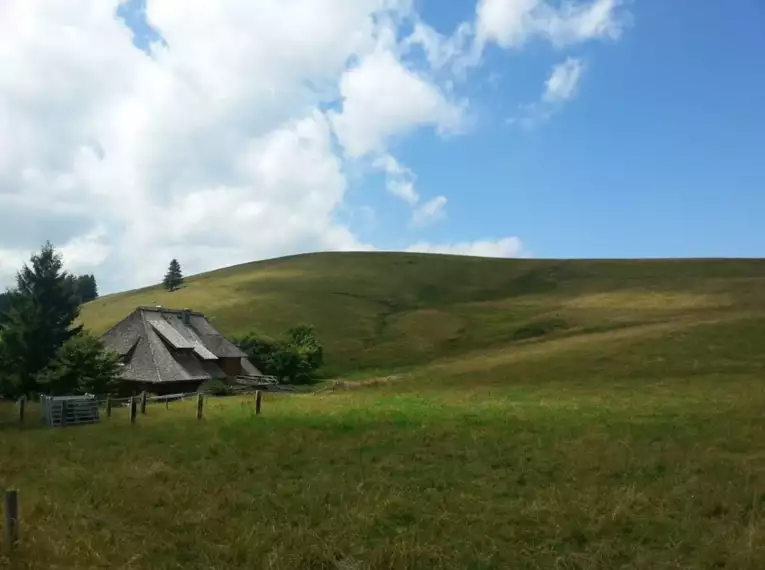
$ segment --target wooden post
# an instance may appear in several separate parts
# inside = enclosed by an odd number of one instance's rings
[[[15,548],[18,544],[19,540],[19,525],[18,502],[18,491],[9,489],[4,492],[4,518],[6,539],[8,544],[11,549]]]
[[[130,422],[131,424],[135,423],[136,417],[136,410],[137,412],[135,397],[131,396],[129,400],[129,414]]]
[[[111,417],[112,411],[112,405],[111,396],[107,394],[106,401],[106,405],[105,403],[106,409],[106,415],[107,417]]]
[[[146,414],[147,394],[146,390],[141,393],[141,401],[140,408],[141,414]]]
[[[18,401],[19,411],[19,424],[23,424],[24,420],[25,410],[26,396],[22,396]]]
[[[203,416],[204,398],[203,394],[201,392],[197,394],[197,404],[196,417],[199,421]]]
[[[258,415],[261,413],[262,397],[262,393],[259,389],[256,392],[256,415]]]

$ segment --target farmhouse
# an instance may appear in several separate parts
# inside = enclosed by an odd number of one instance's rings
[[[261,373],[247,358],[244,352],[223,336],[202,313],[194,312],[188,309],[177,310],[160,307],[140,307],[103,335],[102,340],[107,348],[117,352],[122,358],[123,367],[121,375],[126,390],[131,391],[145,390],[160,394],[194,391],[207,379],[232,379],[238,377],[261,377]]]

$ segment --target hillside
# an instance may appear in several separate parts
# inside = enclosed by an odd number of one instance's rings
[[[395,253],[324,253],[290,257],[236,266],[187,278],[186,287],[170,294],[158,286],[106,296],[85,306],[82,316],[85,326],[97,333],[103,332],[139,305],[161,305],[178,308],[189,307],[206,313],[225,334],[238,334],[253,330],[275,336],[296,323],[314,324],[326,346],[328,373],[336,374],[416,365],[481,349],[506,349],[529,341],[601,333],[660,323],[688,323],[747,315],[765,308],[765,260],[524,260]]]
[[[106,297],[85,307],[84,320],[100,331],[139,304],[189,306],[206,311],[229,334],[256,327],[273,334],[300,320],[318,325],[335,373],[380,366],[407,368],[384,378],[329,383],[310,394],[267,394],[259,416],[251,396],[207,399],[203,422],[195,418],[196,402],[152,403],[133,425],[122,407],[98,424],[60,430],[40,429],[38,408],[31,402],[23,425],[13,404],[0,402],[0,487],[17,487],[23,500],[23,541],[14,561],[0,548],[0,567],[251,568],[445,569],[566,568],[592,569],[719,568],[765,568],[765,417],[765,349],[764,261],[569,261],[497,260],[393,254],[319,254],[251,264],[198,276],[176,294],[150,289]]]

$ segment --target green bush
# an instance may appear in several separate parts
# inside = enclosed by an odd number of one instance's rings
[[[227,395],[231,393],[230,387],[221,379],[211,379],[202,383],[198,391],[208,395],[221,396]]]
[[[245,352],[252,363],[264,374],[277,377],[279,381],[296,384],[309,382],[315,377],[316,371],[323,365],[323,347],[317,338],[313,327],[306,325],[299,325],[288,330],[285,340],[277,340],[265,339],[253,333],[239,339],[235,339],[235,343]]]
[[[104,349],[102,342],[95,336],[85,333],[81,333],[65,342],[57,352],[53,360],[38,376],[38,383],[41,390],[51,395],[60,395],[90,393],[95,394],[106,394],[112,390],[119,375],[120,365],[120,360],[117,354]]]

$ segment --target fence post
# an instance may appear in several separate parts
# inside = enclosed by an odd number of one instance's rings
[[[19,412],[19,424],[23,424],[24,420],[25,410],[26,396],[24,395],[18,400]]]
[[[18,491],[9,489],[4,492],[4,519],[7,543],[11,549],[15,548],[19,542],[19,526],[18,503]]]
[[[141,414],[146,414],[147,394],[148,393],[144,390],[141,394]]]
[[[197,403],[196,416],[197,420],[198,420],[202,419],[203,415],[204,397],[202,393],[201,392],[197,394]]]
[[[107,417],[111,417],[112,411],[112,405],[111,396],[107,394],[106,401],[106,415]]]
[[[66,418],[68,410],[67,409],[67,400],[62,400],[61,403],[61,420],[60,424],[62,428],[66,426],[67,422],[67,418]]]
[[[136,404],[135,397],[131,396],[129,400],[129,414],[130,422],[131,424],[135,423],[136,417]]]
[[[169,397],[166,397],[165,400],[165,409],[168,410],[169,410]]]
[[[261,413],[262,397],[262,393],[259,389],[256,392],[256,415],[258,415]]]

